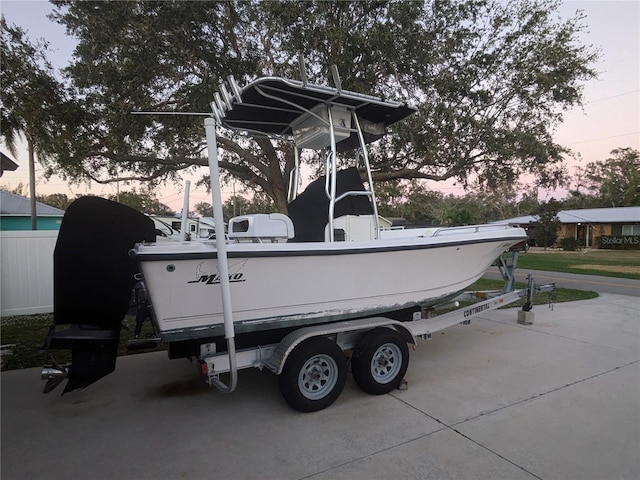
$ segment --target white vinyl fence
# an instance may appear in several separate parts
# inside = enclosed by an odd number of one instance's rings
[[[53,312],[53,255],[58,231],[41,230],[43,231],[0,231],[0,316],[6,316]]]

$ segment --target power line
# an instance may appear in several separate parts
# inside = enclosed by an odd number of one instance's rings
[[[598,99],[587,102],[583,105],[588,105],[620,97],[636,93],[640,91],[640,89],[636,89],[636,90],[626,92],[611,96]]]
[[[616,135],[594,139],[588,140],[579,141],[577,142],[567,143],[567,145],[574,145],[593,142],[610,139],[615,138],[623,137],[627,136],[636,135],[640,133],[640,131],[635,131],[637,132],[625,133],[627,134]]]

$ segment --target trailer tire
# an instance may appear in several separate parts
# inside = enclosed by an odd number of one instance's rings
[[[399,387],[408,367],[409,357],[409,350],[406,342],[396,330],[384,327],[380,327],[367,332],[354,349],[351,361],[352,372],[354,379],[363,391],[376,395],[385,394]]]
[[[299,412],[311,412],[321,410],[335,402],[345,386],[347,375],[347,367],[346,358],[341,348],[331,340],[325,337],[312,337],[299,344],[288,357],[281,373],[278,377],[280,392],[289,405]]]

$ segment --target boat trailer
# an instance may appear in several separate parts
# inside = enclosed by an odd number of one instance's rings
[[[524,299],[523,307],[517,311],[519,324],[533,323],[533,302],[536,294],[555,291],[555,284],[537,285],[529,274],[525,288],[515,289],[515,273],[519,252],[517,247],[497,258],[497,266],[504,280],[503,290],[465,292],[445,303],[426,309],[417,306],[396,319],[397,315],[389,314],[296,328],[273,341],[247,348],[221,350],[216,343],[203,340],[197,353],[182,355],[196,361],[200,372],[207,384],[225,393],[231,393],[237,384],[238,371],[247,368],[267,369],[278,376],[279,388],[285,400],[297,411],[310,412],[326,408],[338,398],[347,380],[348,362],[355,381],[364,392],[377,395],[387,393],[407,385],[404,378],[409,362],[409,344],[415,350],[419,339],[431,339],[435,333],[458,324],[470,324],[473,318]],[[101,330],[93,326],[73,324],[68,330],[56,331],[53,326],[47,341],[47,349],[72,349],[72,364],[61,365],[55,362],[43,368],[41,378],[47,381],[43,392],[48,393],[63,381],[69,379],[63,394],[77,388],[83,388],[115,370],[115,353],[119,339],[119,331]],[[136,291],[140,300],[136,320],[136,340],[130,340],[131,350],[156,346],[161,342],[161,338],[139,339],[141,324],[150,318],[143,283],[139,282]],[[439,310],[450,309],[454,310],[439,314]],[[222,380],[222,376],[228,376],[227,384]]]
[[[299,328],[285,336],[280,342],[231,352],[217,352],[215,343],[201,344],[198,360],[201,372],[208,384],[224,391],[229,391],[219,376],[226,373],[237,377],[237,370],[249,368],[267,369],[278,376],[280,391],[287,402],[298,411],[309,412],[323,409],[333,403],[341,392],[346,381],[347,357],[346,353],[350,352],[351,369],[354,379],[361,389],[370,394],[385,394],[403,386],[409,359],[409,343],[415,349],[418,338],[431,340],[435,333],[458,324],[469,325],[472,319],[493,310],[504,307],[524,298],[525,302],[518,312],[518,324],[533,324],[533,302],[536,294],[555,291],[555,284],[535,285],[533,276],[528,275],[526,288],[515,289],[515,272],[519,251],[510,251],[499,257],[497,265],[503,277],[505,288],[501,291],[474,291],[464,292],[448,302],[433,309],[415,311],[411,321],[401,321],[379,316]],[[436,315],[436,310],[454,306],[452,311]]]
[[[347,351],[354,380],[366,393],[385,394],[401,386],[409,361],[409,344],[416,345],[418,338],[430,339],[434,333],[459,323],[467,324],[475,317],[526,297],[522,313],[522,323],[532,322],[533,297],[536,293],[554,290],[554,285],[535,286],[531,275],[525,288],[516,291],[514,274],[519,253],[516,247],[497,263],[505,281],[502,292],[467,293],[453,302],[471,298],[476,302],[437,316],[413,303],[402,303],[415,306],[396,312],[381,309],[381,317],[373,310],[363,313],[366,317],[333,322],[293,327],[285,331],[264,330],[265,335],[236,350],[236,333],[231,297],[226,235],[216,235],[215,246],[218,272],[215,277],[220,286],[224,334],[198,339],[177,356],[171,356],[171,347],[180,345],[167,339],[171,358],[195,358],[207,383],[226,393],[234,392],[239,369],[266,368],[278,375],[279,386],[285,400],[296,410],[306,412],[321,410],[332,404],[341,393],[347,378]],[[136,244],[155,241],[154,222],[140,213],[98,198],[85,197],[75,201],[68,209],[61,227],[54,255],[54,322],[45,341],[44,349],[71,349],[73,361],[68,365],[54,364],[43,369],[42,378],[47,381],[45,394],[68,378],[64,393],[87,386],[114,371],[122,319],[127,314],[129,298],[137,280],[141,297],[136,324],[136,335],[148,312],[152,317],[153,305],[145,302],[145,287],[136,263],[125,254]],[[290,114],[292,123],[286,126],[308,134],[296,140],[300,148],[326,148],[326,174],[324,190],[328,199],[329,241],[335,242],[335,205],[347,195],[372,197],[375,235],[380,231],[373,190],[337,194],[337,143],[357,136],[370,185],[372,184],[363,130],[353,107],[354,130],[334,123],[332,102],[344,94],[347,106],[364,102],[375,112],[384,107],[385,116],[394,113],[391,123],[407,116],[415,110],[408,106],[343,91],[337,70],[332,67],[335,89],[264,77],[246,90],[248,97],[259,92],[264,101],[266,133],[277,133],[283,128],[279,121],[271,125],[274,97],[269,89],[280,87],[282,96],[277,102],[279,115]],[[253,114],[255,105],[245,105],[239,87],[231,75],[228,79],[232,94],[223,85],[211,105],[213,114],[204,120],[216,232],[224,232],[216,127],[221,125],[255,131],[255,122],[240,121],[234,116],[245,111]],[[312,102],[325,104],[326,119],[316,111],[294,103],[301,91],[310,93]],[[376,128],[378,120],[367,126],[369,142],[383,136],[385,128]],[[167,272],[175,272],[175,265],[166,265]],[[56,330],[56,326],[71,325],[67,330]],[[297,188],[297,177],[292,183],[293,191]],[[229,374],[227,384],[220,376]],[[185,201],[183,224],[187,210]]]

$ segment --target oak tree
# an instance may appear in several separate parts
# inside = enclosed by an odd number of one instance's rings
[[[562,112],[581,102],[583,83],[596,75],[592,65],[599,55],[592,47],[580,44],[578,37],[584,26],[582,13],[562,20],[558,13],[559,0],[518,0],[507,2],[488,0],[427,0],[423,2],[370,1],[354,2],[328,1],[286,2],[233,1],[217,2],[103,2],[54,0],[57,10],[54,16],[79,41],[67,74],[83,106],[83,116],[73,118],[74,136],[59,152],[56,165],[72,179],[87,178],[100,182],[135,179],[150,182],[174,181],[180,174],[207,165],[201,117],[190,115],[131,115],[134,111],[205,112],[219,83],[231,73],[242,83],[261,75],[295,76],[299,54],[306,60],[310,82],[325,83],[331,63],[338,66],[345,89],[401,100],[418,107],[418,114],[394,127],[390,135],[376,144],[371,157],[375,180],[423,179],[442,180],[454,178],[464,185],[471,181],[487,186],[515,182],[522,173],[534,174],[540,185],[555,185],[564,178],[563,157],[570,151],[553,140],[554,129],[562,119]],[[223,169],[247,187],[269,195],[278,211],[287,211],[286,190],[294,154],[287,144],[220,130],[218,139]],[[313,164],[313,155],[304,158]]]

